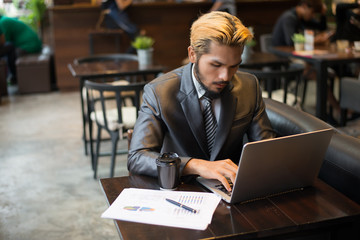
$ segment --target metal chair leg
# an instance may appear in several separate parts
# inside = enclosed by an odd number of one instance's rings
[[[94,158],[94,163],[95,167],[94,172],[94,179],[98,178],[97,177],[97,172],[98,162],[100,150],[101,134],[101,128],[98,124],[98,129],[96,143],[96,154]]]
[[[111,179],[114,175],[115,164],[116,156],[117,152],[116,154],[117,145],[119,138],[119,133],[117,132],[113,132],[111,133],[112,149],[111,161],[110,174]]]

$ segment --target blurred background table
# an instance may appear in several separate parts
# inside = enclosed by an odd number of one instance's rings
[[[328,72],[327,68],[335,66],[340,67],[353,62],[360,62],[360,52],[355,52],[351,51],[347,52],[340,52],[336,51],[330,46],[316,46],[314,54],[305,53],[303,54],[295,52],[293,47],[285,46],[271,48],[272,53],[282,57],[295,58],[300,59],[307,63],[311,64],[316,70],[316,116],[321,119],[327,121],[327,104]]]

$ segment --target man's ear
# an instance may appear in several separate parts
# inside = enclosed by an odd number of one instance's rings
[[[192,63],[196,63],[196,54],[194,50],[190,45],[188,48],[188,57],[190,62]]]

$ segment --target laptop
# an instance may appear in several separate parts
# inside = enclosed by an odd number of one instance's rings
[[[325,129],[305,133],[276,138],[246,143],[243,148],[239,163],[235,182],[233,184],[231,192],[227,192],[219,180],[198,177],[197,181],[229,203],[235,203],[252,201],[254,200],[302,189],[313,184],[318,175],[327,149],[334,131],[331,129]]]

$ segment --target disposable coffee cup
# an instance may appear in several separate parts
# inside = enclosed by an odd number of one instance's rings
[[[163,153],[158,157],[156,161],[158,174],[158,182],[161,190],[176,190],[180,182],[180,163],[181,161],[179,157],[176,153],[168,152],[170,153]]]

